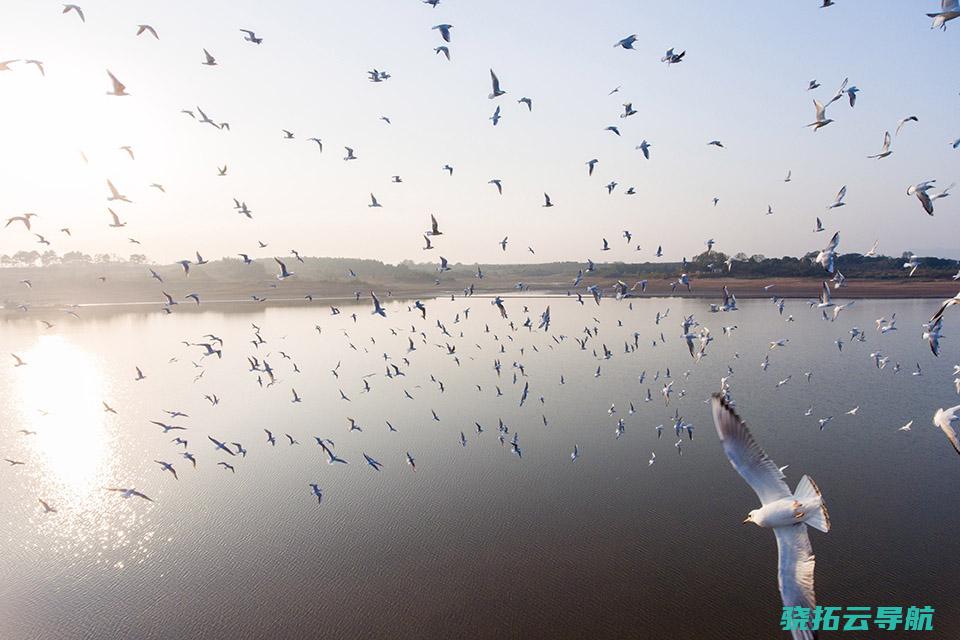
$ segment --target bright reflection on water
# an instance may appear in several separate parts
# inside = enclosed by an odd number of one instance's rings
[[[116,415],[106,411],[103,404],[110,396],[111,386],[102,371],[97,353],[74,343],[62,335],[39,335],[34,344],[18,353],[28,364],[17,368],[10,393],[15,402],[16,435],[25,445],[17,457],[25,462],[24,472],[40,490],[28,513],[30,523],[38,528],[39,538],[22,538],[11,542],[10,551],[18,545],[31,545],[38,551],[76,565],[109,563],[118,568],[131,561],[139,561],[153,532],[137,531],[138,511],[111,503],[112,497],[104,489],[115,484],[120,451],[117,445]],[[44,513],[41,499],[58,511],[52,515]]]
[[[29,364],[17,372],[14,394],[18,399],[19,421],[23,429],[37,432],[29,440],[33,445],[33,461],[40,466],[39,471],[51,482],[68,489],[74,500],[85,500],[110,477],[111,451],[102,399],[107,397],[105,381],[94,356],[59,335],[43,335],[23,356]]]
[[[510,329],[486,298],[429,301],[426,322],[400,301],[387,301],[388,318],[371,317],[369,305],[342,305],[339,317],[323,306],[181,308],[169,317],[150,310],[81,310],[81,320],[50,314],[57,326],[46,331],[33,315],[2,315],[3,351],[19,354],[27,366],[0,360],[0,457],[23,461],[22,467],[0,463],[0,634],[3,640],[87,638],[542,637],[760,638],[777,635],[776,545],[770,532],[739,524],[757,500],[723,457],[704,400],[728,373],[734,397],[760,443],[786,471],[791,487],[807,472],[823,490],[835,527],[829,534],[813,533],[818,601],[827,605],[934,605],[939,637],[960,637],[960,615],[952,604],[960,585],[951,533],[960,529],[956,498],[957,456],[930,420],[935,409],[958,403],[950,373],[959,360],[960,316],[948,313],[942,358],[934,358],[918,335],[936,303],[931,301],[859,301],[831,324],[801,301],[789,301],[784,317],[767,301],[743,301],[735,314],[709,314],[706,301],[655,299],[581,306],[571,300],[507,299],[516,324],[552,305],[551,333]],[[681,317],[693,313],[716,337],[702,362],[694,364],[678,334]],[[676,408],[696,430],[679,457],[669,422]],[[259,385],[246,357],[268,359],[279,381],[271,387]],[[313,436],[331,438],[348,465],[328,466]],[[500,419],[520,436],[522,460],[497,441]],[[222,360],[181,343],[206,341],[205,333],[224,338]],[[206,435],[245,446],[247,457],[217,454]],[[880,336],[873,328],[874,319],[896,312],[899,330]],[[667,408],[658,395],[669,366],[676,394]],[[124,499],[106,487],[136,488],[156,500]],[[171,439],[182,434],[199,463],[194,469]],[[596,325],[601,333],[581,350],[572,338]],[[877,371],[869,354],[878,350],[891,358],[886,370]],[[848,341],[853,325],[868,332],[865,345]],[[379,474],[363,464],[363,452],[385,464]],[[182,426],[187,430],[164,434],[151,420]],[[406,376],[386,378],[385,362],[399,365]],[[154,460],[173,462],[180,480],[161,470]],[[325,502],[318,506],[308,483],[321,485]],[[769,352],[768,342],[789,337],[788,346]],[[520,389],[529,380],[531,397],[519,407]],[[614,354],[608,361],[595,357],[604,342]],[[407,451],[417,459],[416,474],[404,463]],[[267,343],[253,346],[253,323]],[[237,467],[234,474],[215,464],[223,459]],[[264,429],[274,431],[277,447],[267,444]],[[669,308],[669,318],[655,326],[654,317]],[[835,416],[822,433],[816,419]],[[576,443],[581,456],[574,464],[568,456]],[[637,331],[638,350],[625,354]],[[41,498],[59,511],[46,515]],[[913,432],[896,430],[913,419]],[[364,430],[350,432],[349,417]],[[439,334],[438,318],[452,335]],[[456,361],[444,345],[456,345]]]

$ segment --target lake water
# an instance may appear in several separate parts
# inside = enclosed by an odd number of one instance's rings
[[[0,636],[6,640],[74,638],[205,639],[359,637],[777,638],[781,607],[776,578],[776,543],[771,532],[740,523],[758,499],[729,465],[719,444],[705,400],[732,366],[731,393],[758,440],[794,485],[805,472],[818,481],[834,527],[827,535],[812,530],[818,603],[826,605],[934,605],[936,638],[960,638],[957,483],[960,460],[931,419],[935,409],[959,403],[950,374],[960,359],[960,314],[947,314],[941,358],[931,356],[918,327],[936,309],[937,301],[859,301],[831,324],[800,300],[788,301],[783,317],[769,301],[744,301],[736,313],[709,314],[704,300],[648,299],[580,306],[570,299],[509,298],[505,304],[516,325],[552,306],[551,332],[510,329],[487,298],[428,300],[426,321],[400,301],[386,301],[388,318],[370,317],[370,304],[344,305],[335,317],[326,306],[176,308],[169,316],[150,309],[80,309],[80,320],[58,312],[3,316],[0,376],[0,456],[27,463],[0,466]],[[702,362],[694,363],[680,337],[679,320],[691,313],[716,336]],[[679,456],[670,422],[676,408],[696,429]],[[271,363],[278,382],[262,389],[246,360],[251,354]],[[222,360],[180,342],[205,342],[204,333],[223,338]],[[328,465],[314,435],[332,439],[347,465]],[[245,446],[247,457],[218,454],[206,435]],[[156,501],[125,500],[103,487],[135,487]],[[895,313],[899,330],[879,335],[873,320]],[[182,435],[199,462],[195,470],[170,439]],[[667,408],[659,394],[668,366],[676,393]],[[573,338],[598,325],[600,333],[581,350]],[[149,420],[181,425],[189,430],[165,434]],[[868,354],[879,349],[891,362],[879,371]],[[864,344],[848,342],[852,325],[868,333]],[[384,354],[406,375],[386,378]],[[384,464],[379,474],[363,462],[364,452]],[[498,441],[498,419],[510,428],[504,446]],[[153,461],[173,462],[179,482]],[[786,347],[768,352],[768,341],[790,338]],[[323,488],[322,505],[310,492],[311,481]],[[529,399],[519,407],[523,382],[530,382]],[[519,433],[521,459],[508,444]],[[190,417],[171,419],[163,410],[180,410]],[[265,427],[277,436],[275,448],[266,443]],[[253,346],[254,323],[266,343]],[[816,419],[835,416],[821,433]],[[616,439],[617,419],[625,420],[625,433]],[[38,498],[59,510],[45,515]],[[405,462],[405,451],[416,459],[415,473]],[[15,368],[9,351],[29,363]],[[639,348],[624,353],[637,331]],[[351,416],[363,432],[348,430]],[[720,328],[737,324],[730,338]],[[897,429],[914,419],[909,434]],[[134,381],[136,365],[147,379]]]

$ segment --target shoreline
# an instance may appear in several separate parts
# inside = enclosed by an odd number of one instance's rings
[[[724,284],[739,300],[777,298],[792,299],[816,299],[823,281],[798,278],[740,279],[705,278],[693,281],[692,291],[680,290],[672,293],[669,280],[649,281],[645,293],[631,292],[627,299],[662,298],[721,299]],[[217,283],[207,295],[201,294],[201,304],[180,299],[188,293],[179,291],[182,283],[171,283],[165,290],[175,295],[179,311],[226,305],[281,306],[318,305],[322,306],[355,302],[355,294],[339,286],[325,285],[329,291],[307,298],[311,291],[324,288],[317,283],[287,283],[282,297],[270,297],[270,291],[263,291],[261,287],[246,288],[238,284]],[[71,291],[54,292],[34,300],[28,291],[23,300],[1,307],[0,313],[17,315],[26,313],[18,304],[26,304],[26,312],[72,309],[159,308],[164,305],[159,286],[156,299],[148,300],[142,287],[122,287],[123,291],[87,291],[86,295]],[[960,287],[960,282],[940,280],[848,280],[843,288],[830,290],[836,299],[946,299],[954,296]],[[605,297],[611,283],[585,279],[576,290],[557,283],[526,283],[523,291],[502,282],[476,292],[470,297],[488,299],[499,295],[504,298],[574,298],[577,292],[588,298],[584,289],[591,284],[605,285]],[[384,300],[414,300],[418,298],[463,297],[463,286],[451,287],[470,283],[456,282],[433,288],[419,287],[392,290],[387,286],[364,283],[359,303],[367,303],[371,287]],[[261,301],[251,299],[249,292],[257,288],[257,294],[266,299]]]

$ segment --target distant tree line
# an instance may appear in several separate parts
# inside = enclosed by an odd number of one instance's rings
[[[813,262],[815,251],[799,258],[787,256],[776,258],[738,253],[731,258],[720,251],[708,251],[695,256],[687,262],[597,263],[593,272],[587,275],[593,278],[617,279],[672,278],[683,272],[700,277],[719,277],[766,278],[778,277],[823,278],[824,270]],[[406,260],[394,265],[371,259],[337,258],[305,258],[301,261],[292,256],[282,257],[288,268],[303,279],[333,283],[390,283],[419,285],[431,283],[438,275],[437,263],[420,263]],[[33,250],[0,256],[0,268],[53,268],[61,272],[66,267],[86,271],[85,264],[99,271],[109,269],[117,275],[140,274],[138,269],[149,265],[162,274],[171,274],[180,269],[179,265],[156,265],[143,254],[132,254],[125,258],[112,254],[89,255],[75,250],[59,255],[51,250],[40,252]],[[466,280],[474,277],[478,266],[486,276],[502,279],[564,282],[573,278],[586,264],[578,262],[552,262],[531,264],[494,264],[484,265],[453,263],[442,278]],[[906,253],[899,257],[880,256],[868,257],[858,253],[840,255],[836,261],[836,268],[849,278],[889,279],[905,277],[907,270],[902,266],[910,257]],[[272,278],[277,269],[273,258],[260,258],[247,265],[239,258],[229,257],[212,261],[195,274],[200,278],[218,281],[236,281]],[[920,266],[915,277],[942,279],[951,278],[960,268],[960,261],[935,257],[919,257]]]

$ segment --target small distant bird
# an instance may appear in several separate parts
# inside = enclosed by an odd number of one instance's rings
[[[24,61],[26,65],[27,64],[32,64],[37,67],[38,71],[45,77],[45,70],[42,61],[33,59],[29,59]]]
[[[837,194],[833,203],[827,207],[828,210],[844,206],[846,205],[843,201],[846,195],[847,191],[846,185],[843,185]]]
[[[906,195],[916,195],[926,213],[931,216],[935,215],[933,202],[927,191],[933,188],[933,184],[937,180],[928,180],[908,187]]]
[[[127,499],[133,497],[137,497],[153,502],[151,498],[133,488],[107,488],[106,491],[118,492],[122,498]]]
[[[126,222],[121,222],[118,216],[112,209],[108,208],[108,212],[109,212],[112,218],[112,222],[109,226],[113,228],[120,228],[126,226]]]
[[[64,4],[63,7],[62,13],[66,14],[71,11],[73,11],[80,17],[81,21],[85,23],[85,17],[82,9],[78,5],[72,4]]]
[[[494,71],[490,69],[491,82],[492,86],[492,92],[488,96],[489,99],[494,99],[500,96],[505,94],[506,92],[502,90],[500,86],[500,82],[497,76]]]
[[[253,31],[245,29],[241,29],[239,30],[245,34],[244,40],[256,44],[262,44],[263,40],[262,38],[257,37]]]
[[[891,143],[891,136],[887,130],[884,135],[883,145],[881,150],[878,154],[867,156],[870,159],[881,159],[887,157],[893,153],[890,149]]]
[[[826,117],[825,111],[826,107],[818,100],[814,99],[815,113],[815,121],[805,126],[812,127],[814,131],[816,131],[834,121]]]
[[[111,194],[107,199],[109,201],[120,201],[130,203],[132,202],[128,197],[119,193],[119,192],[110,180],[108,178],[107,184]]]
[[[166,462],[158,460],[154,460],[154,462],[160,465],[163,471],[167,471],[171,473],[175,479],[179,479],[177,473],[171,463]]]
[[[661,62],[665,62],[668,66],[669,65],[680,63],[685,55],[686,51],[681,51],[679,54],[675,53],[673,48],[669,48],[666,52],[661,58]]]
[[[445,42],[450,43],[451,41],[451,36],[450,31],[453,27],[453,25],[445,24],[439,24],[441,25],[436,25],[431,28],[433,30],[438,30],[442,38]]]
[[[904,125],[908,122],[917,122],[919,121],[917,116],[913,115],[914,116],[909,116],[904,118],[899,121],[894,135],[899,135],[900,131]]]
[[[145,32],[149,32],[155,39],[159,40],[156,30],[152,26],[145,24],[136,25],[138,26],[136,35],[139,36]]]
[[[108,76],[110,77],[112,85],[112,91],[107,92],[107,95],[120,96],[127,96],[131,94],[126,93],[126,89],[125,85],[118,80],[110,70],[107,70]]]
[[[368,465],[372,467],[376,471],[380,471],[383,465],[378,461],[368,455],[364,451],[363,455]]]

